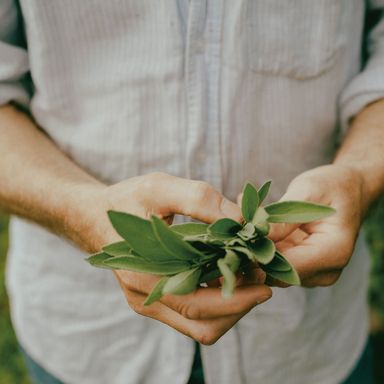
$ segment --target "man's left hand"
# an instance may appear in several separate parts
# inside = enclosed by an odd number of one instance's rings
[[[368,205],[365,198],[363,176],[357,171],[348,167],[336,165],[327,165],[305,172],[294,179],[290,184],[282,200],[301,200],[328,205],[336,209],[336,213],[332,216],[321,220],[305,224],[272,224],[269,236],[276,243],[277,247],[296,269],[302,281],[302,285],[306,287],[327,286],[334,284],[338,279],[343,269],[347,264],[352,254],[361,223]],[[286,286],[275,281],[275,285]]]

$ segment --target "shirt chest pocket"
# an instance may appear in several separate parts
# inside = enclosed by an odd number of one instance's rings
[[[233,68],[268,74],[286,76],[301,79],[305,79],[318,76],[332,67],[335,63],[343,44],[341,12],[342,0],[245,0],[234,2],[228,2],[225,9],[223,43],[223,63]]]

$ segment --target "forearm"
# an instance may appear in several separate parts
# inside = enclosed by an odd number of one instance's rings
[[[74,241],[78,243],[77,235],[82,232],[80,227],[87,225],[80,220],[76,210],[82,208],[82,201],[89,198],[93,191],[104,187],[101,183],[80,168],[55,146],[53,142],[42,133],[27,115],[11,106],[0,107],[0,178],[1,182],[0,193],[0,208],[41,224],[57,233],[63,233]]]
[[[366,107],[353,121],[345,139],[335,158],[334,163],[357,171],[363,182],[363,189],[364,199],[363,203],[365,210],[384,192],[384,100],[381,100]]]

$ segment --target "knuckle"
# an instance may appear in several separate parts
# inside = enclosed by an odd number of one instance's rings
[[[128,298],[128,303],[132,310],[136,313],[141,315],[144,314],[145,307],[144,306],[142,303],[135,301],[137,300],[132,300]]]
[[[201,317],[201,313],[200,309],[198,305],[194,303],[185,302],[181,302],[179,306],[178,311],[183,317],[192,320],[199,320]]]
[[[166,174],[162,172],[154,172],[147,174],[141,181],[141,192],[144,188],[144,190],[152,192],[153,190],[158,184],[160,182],[166,177]]]
[[[156,181],[160,181],[158,180],[162,179],[167,176],[167,174],[163,172],[159,171],[154,171],[156,172],[152,172],[149,174],[149,178],[154,180]]]
[[[218,340],[221,335],[216,331],[212,330],[207,330],[200,333],[195,337],[194,338],[197,342],[203,345],[208,345],[206,346],[212,345]]]
[[[197,181],[195,184],[194,195],[194,199],[196,204],[200,204],[203,202],[207,201],[214,192],[214,188],[208,183],[203,181]]]

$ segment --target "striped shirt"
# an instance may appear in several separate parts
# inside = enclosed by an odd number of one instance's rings
[[[384,1],[342,0],[124,0],[2,0],[0,6],[0,103],[16,102],[28,109],[35,120],[57,145],[80,166],[104,182],[110,183],[154,171],[161,171],[188,178],[206,180],[228,197],[235,199],[246,179],[257,185],[268,179],[273,179],[272,200],[282,195],[291,179],[305,170],[330,162],[340,133],[348,127],[348,121],[367,104],[384,96],[384,23],[379,24],[371,34],[368,63],[362,68],[362,46],[364,18],[369,6],[373,8],[384,6]],[[90,267],[84,260],[85,255],[66,241],[29,222],[14,217],[10,225],[11,243],[8,257],[7,284],[11,302],[13,323],[23,348],[47,370],[65,382],[78,384],[185,383],[190,375],[194,350],[193,341],[159,322],[138,316],[126,304],[124,297],[111,273]],[[351,261],[336,284],[327,288],[306,289],[298,287],[275,289],[273,298],[250,312],[214,345],[201,349],[207,383],[330,384],[340,382],[349,374],[365,344],[367,332],[366,298],[369,264],[363,241],[359,241]]]

